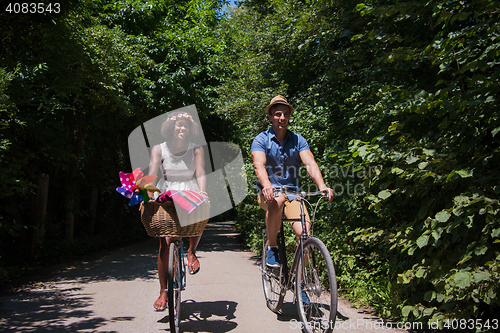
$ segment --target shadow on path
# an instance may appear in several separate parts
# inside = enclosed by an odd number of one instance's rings
[[[68,332],[91,331],[114,332],[113,330],[106,330],[106,325],[119,321],[132,323],[139,318],[126,316],[114,316],[107,313],[96,313],[96,304],[102,301],[96,297],[113,297],[112,290],[118,283],[138,281],[151,281],[157,279],[157,262],[158,240],[153,238],[112,252],[90,256],[75,262],[64,269],[56,269],[46,276],[45,281],[28,283],[29,287],[19,287],[16,292],[0,298],[0,331],[25,332]],[[182,329],[189,332],[199,332],[203,327],[203,332],[225,332],[233,330],[237,325],[233,320],[237,303],[232,301],[200,302],[189,300],[182,303],[182,313],[187,316],[182,318]],[[244,251],[234,230],[234,223],[230,222],[209,223],[197,249],[201,251]],[[89,293],[85,290],[87,284],[98,282],[109,283],[109,295],[97,295]]]
[[[226,222],[208,223],[205,229],[197,249],[201,251],[211,252],[224,251],[240,252],[245,250],[241,242],[240,235],[234,230],[235,223],[231,221]],[[185,242],[185,246],[187,246],[188,242]]]
[[[194,300],[186,300],[181,303],[181,319],[179,327],[181,331],[188,332],[227,332],[237,328],[237,323],[231,320],[236,318],[234,314],[238,303],[231,301],[197,302]],[[162,323],[169,323],[169,317],[168,315],[158,321]],[[219,319],[214,319],[213,317],[217,317]]]
[[[33,290],[29,292],[23,292],[7,300],[0,303],[0,328],[15,332],[75,332],[90,329],[96,329],[104,325],[105,319],[97,316],[94,316],[90,310],[86,309],[92,302],[92,296],[83,294],[79,288],[71,288],[73,289],[47,290]],[[72,318],[79,318],[78,322],[66,323],[67,320]]]

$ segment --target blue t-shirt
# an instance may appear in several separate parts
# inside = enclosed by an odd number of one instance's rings
[[[271,185],[278,189],[282,185],[286,185],[292,190],[298,191],[300,189],[299,178],[300,157],[298,153],[310,149],[305,138],[300,135],[287,130],[287,134],[282,146],[271,127],[269,130],[262,132],[254,138],[251,148],[251,152],[258,151],[263,151],[266,155],[266,169]],[[258,189],[263,189],[260,183],[257,179],[257,185]]]

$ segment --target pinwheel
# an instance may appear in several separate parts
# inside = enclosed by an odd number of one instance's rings
[[[116,188],[117,192],[125,197],[130,199],[129,204],[131,206],[138,204],[143,201],[146,203],[149,201],[148,191],[155,192],[161,192],[151,183],[156,179],[157,175],[152,175],[144,176],[144,173],[138,168],[131,173],[125,173],[121,171],[119,173],[120,180],[122,187]]]

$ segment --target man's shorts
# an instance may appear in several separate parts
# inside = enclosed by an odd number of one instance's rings
[[[301,212],[300,203],[298,200],[292,200],[291,202],[285,194],[284,213],[286,219],[298,219],[300,222],[300,216]],[[267,211],[268,205],[264,198],[263,194],[259,191],[257,200],[260,207]],[[304,204],[304,211],[306,220],[309,224],[310,218],[306,207]],[[284,194],[279,194],[282,195]]]

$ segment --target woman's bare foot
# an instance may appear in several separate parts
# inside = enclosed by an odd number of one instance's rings
[[[167,305],[167,291],[165,290],[161,292],[159,297],[158,298],[154,303],[153,308],[154,306],[155,311],[163,311],[166,309]]]
[[[194,253],[188,251],[187,256],[188,265],[189,273],[192,275],[196,274],[200,269],[200,264],[198,259]]]

